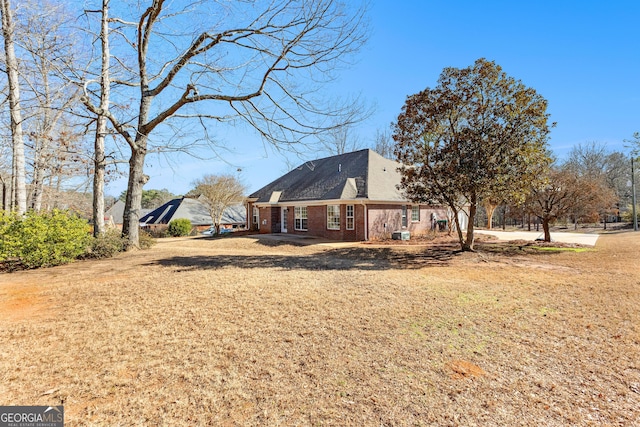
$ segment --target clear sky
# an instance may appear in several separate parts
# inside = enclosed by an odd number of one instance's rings
[[[406,97],[428,87],[434,87],[443,67],[467,67],[480,57],[495,61],[509,75],[535,89],[549,101],[550,120],[558,123],[551,133],[550,148],[560,160],[577,144],[594,141],[605,144],[612,150],[624,151],[623,141],[640,129],[640,0],[592,0],[485,1],[425,0],[373,0],[370,11],[371,37],[352,68],[345,71],[331,89],[337,93],[359,94],[377,107],[372,117],[353,131],[363,146],[372,146],[376,130],[386,130],[399,113]],[[250,192],[257,190],[288,171],[287,162],[262,144],[258,137],[229,129],[218,134],[235,153],[224,154],[225,161],[206,161],[185,157],[176,158],[170,165],[164,160],[146,169],[151,178],[145,189],[166,188],[176,194],[183,194],[191,188],[191,183],[205,174],[238,173]],[[124,181],[109,184],[108,193],[117,195],[127,186]],[[325,157],[327,153],[311,153],[310,158]],[[292,167],[303,162],[291,156]]]

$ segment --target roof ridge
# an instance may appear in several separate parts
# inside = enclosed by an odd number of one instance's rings
[[[304,161],[304,162],[294,169],[299,169],[305,165],[306,163],[313,162],[317,162],[324,161],[330,159],[339,157],[344,156],[355,155],[353,154],[359,153],[363,151],[373,151],[373,150],[369,148],[365,148],[359,150],[343,153],[331,155],[324,157]]]

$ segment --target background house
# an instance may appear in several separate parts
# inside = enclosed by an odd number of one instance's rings
[[[201,231],[211,226],[213,222],[206,204],[200,200],[192,198],[183,197],[171,200],[140,218],[140,223],[143,228],[153,232],[166,228],[170,221],[174,219],[184,218],[189,220],[196,229]],[[239,203],[228,208],[224,211],[221,223],[221,228],[230,229],[244,229],[246,225],[246,209],[243,203]]]
[[[115,227],[122,230],[125,202],[121,200],[117,200],[105,213],[105,224],[111,227]],[[141,209],[141,215],[145,215],[151,211],[151,209]]]
[[[291,233],[311,235],[335,240],[356,241],[387,238],[395,231],[408,230],[414,234],[424,233],[432,229],[435,219],[446,220],[448,209],[442,207],[411,203],[398,188],[401,176],[397,170],[400,164],[385,158],[371,150],[367,149],[306,162],[293,170],[250,195],[247,206],[249,228],[264,233]]]

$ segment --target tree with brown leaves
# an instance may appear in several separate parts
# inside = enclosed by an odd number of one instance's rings
[[[497,64],[480,58],[469,68],[445,68],[441,74],[437,86],[408,97],[394,128],[395,154],[402,165],[402,186],[408,197],[415,201],[447,205],[453,211],[462,251],[473,251],[473,226],[478,204],[487,197],[504,196],[505,200],[522,199],[550,162],[547,147],[549,128],[546,100],[533,89],[506,75]],[[461,211],[468,214],[467,228],[465,237],[459,218]]]
[[[578,174],[566,165],[562,167],[553,167],[545,177],[546,182],[542,185],[533,187],[527,202],[528,210],[540,219],[544,232],[544,241],[551,242],[550,227],[556,220],[573,215],[578,219],[583,218],[598,218],[601,211],[611,207],[615,200],[615,195],[612,189],[606,186],[601,179]]]

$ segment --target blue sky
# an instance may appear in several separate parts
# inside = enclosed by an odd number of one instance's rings
[[[551,133],[550,146],[555,156],[562,158],[577,144],[594,141],[605,144],[612,150],[624,151],[623,142],[640,128],[640,1],[635,1],[469,1],[431,1],[373,0],[370,11],[371,35],[368,43],[351,66],[330,89],[337,94],[358,94],[377,107],[373,116],[353,131],[363,146],[372,146],[376,130],[384,130],[397,117],[407,96],[437,84],[438,77],[444,67],[467,67],[480,57],[495,61],[509,75],[535,89],[549,101],[550,120],[558,123]],[[166,188],[178,195],[188,191],[193,181],[205,174],[237,172],[249,190],[253,192],[288,171],[287,163],[281,155],[275,154],[253,134],[227,129],[218,135],[235,153],[224,154],[225,161],[199,160],[186,157],[177,158],[170,165],[163,160],[146,169],[151,178],[145,189]],[[118,180],[108,187],[108,193],[118,195],[127,184]],[[291,167],[302,163],[296,157],[290,157]],[[310,157],[324,157],[327,153],[310,153]]]

